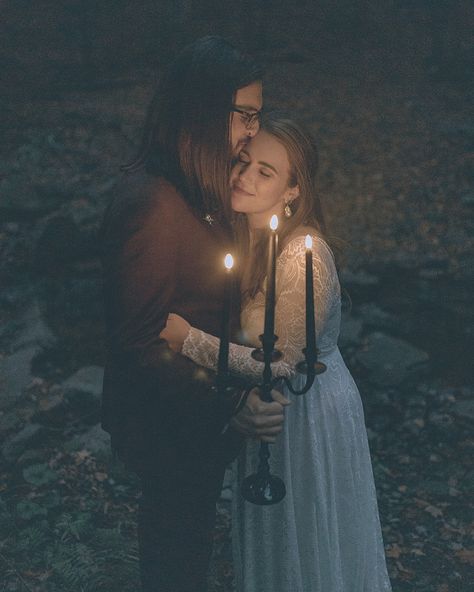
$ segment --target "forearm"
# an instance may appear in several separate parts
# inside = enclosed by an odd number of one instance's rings
[[[220,340],[216,337],[208,334],[192,326],[183,344],[182,354],[203,367],[216,371],[218,362]],[[239,378],[248,382],[258,383],[262,380],[263,363],[255,360],[251,355],[253,348],[233,343],[229,343],[229,369],[231,374]],[[294,372],[291,366],[284,361],[280,361],[272,365],[272,376],[277,377],[285,376],[291,377]]]

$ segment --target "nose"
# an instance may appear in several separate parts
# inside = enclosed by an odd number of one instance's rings
[[[238,176],[239,180],[243,181],[244,184],[251,183],[252,181],[253,176],[253,172],[249,166],[242,166],[238,172]]]

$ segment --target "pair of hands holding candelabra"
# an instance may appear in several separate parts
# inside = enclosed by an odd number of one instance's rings
[[[253,388],[247,393],[245,403],[237,414],[233,416],[230,423],[234,429],[246,437],[260,440],[266,443],[274,443],[278,435],[283,430],[284,408],[292,403],[278,391],[274,389],[271,390],[272,401],[268,402],[261,399],[260,388]],[[190,324],[184,319],[178,315],[171,313],[168,317],[166,326],[159,336],[167,341],[168,345],[174,352],[178,353],[182,352],[183,344],[191,328]]]
[[[246,500],[259,505],[270,505],[278,503],[285,497],[286,489],[284,482],[270,472],[269,461],[270,456],[269,444],[274,443],[278,435],[283,430],[284,408],[291,402],[272,387],[277,381],[283,380],[291,393],[301,395],[307,392],[313,383],[315,376],[325,370],[325,366],[317,361],[317,350],[313,341],[313,347],[306,347],[303,351],[305,360],[300,362],[291,371],[287,364],[281,362],[282,353],[274,348],[278,337],[266,331],[259,337],[263,347],[251,351],[251,358],[255,361],[251,365],[256,366],[251,374],[255,379],[256,388],[249,389],[243,396],[245,405],[238,405],[238,411],[231,420],[232,427],[244,435],[261,441],[257,472],[245,478],[241,485],[241,493]],[[211,356],[219,349],[219,361],[222,353],[222,338],[218,346],[214,337],[205,334],[193,328],[183,319],[177,315],[170,314],[165,328],[160,335],[175,352],[181,352],[193,358],[196,352],[189,351],[188,338],[196,331],[191,338],[192,342],[197,340],[197,346],[201,354],[200,358],[206,367],[216,367],[216,359]],[[217,372],[217,389],[223,396],[229,384],[229,376],[227,372]],[[295,371],[306,376],[305,385],[299,390],[294,389],[288,377]],[[272,375],[271,362],[277,362],[276,377]],[[211,353],[210,357],[202,356],[203,352]]]

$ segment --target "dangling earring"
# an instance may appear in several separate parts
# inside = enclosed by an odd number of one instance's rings
[[[284,208],[284,214],[286,218],[290,218],[292,215],[292,211],[288,202],[287,202]]]

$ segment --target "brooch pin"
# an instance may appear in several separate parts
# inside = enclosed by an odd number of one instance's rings
[[[206,214],[203,218],[203,220],[207,222],[208,224],[212,226],[214,222],[214,219],[210,214]]]

